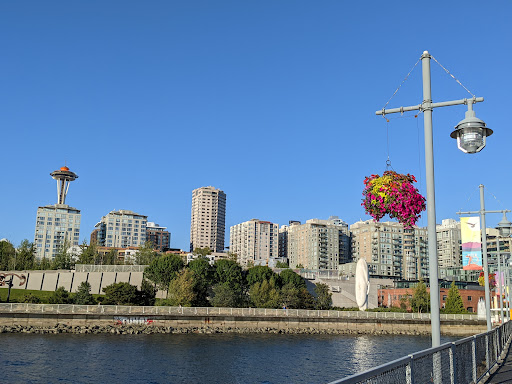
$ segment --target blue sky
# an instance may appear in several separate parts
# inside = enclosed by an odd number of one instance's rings
[[[172,232],[172,247],[189,249],[191,190],[212,184],[227,193],[226,244],[229,240],[229,226],[254,218],[280,223],[336,215],[350,224],[367,217],[360,205],[364,176],[385,171],[388,150],[394,171],[416,175],[420,191],[425,194],[423,115],[389,115],[389,124],[374,112],[382,108],[426,49],[475,95],[486,99],[475,106],[476,113],[494,132],[483,151],[474,155],[462,154],[449,136],[455,125],[464,118],[465,106],[438,108],[433,112],[437,219],[457,218],[457,210],[479,210],[478,184],[486,185],[486,209],[512,209],[510,96],[511,82],[511,1],[431,1],[426,8],[415,2],[283,1],[47,1],[0,2],[0,77],[1,172],[0,235],[17,244],[24,238],[33,239],[37,206],[57,203],[56,186],[49,173],[66,164],[80,176],[71,186],[66,203],[82,211],[81,238],[87,239],[99,219],[113,209],[128,209],[143,214]],[[432,93],[434,102],[461,99],[470,95],[432,60]],[[419,63],[387,107],[397,107],[422,103],[421,67]],[[502,216],[487,215],[487,226],[495,226]],[[426,216],[417,224],[427,226]]]

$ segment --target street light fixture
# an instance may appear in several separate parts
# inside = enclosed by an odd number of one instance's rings
[[[492,135],[493,131],[485,126],[487,125],[481,120],[477,118],[473,110],[472,105],[474,100],[470,98],[467,102],[468,106],[468,110],[465,115],[465,119],[459,122],[450,136],[457,140],[457,145],[459,149],[465,153],[469,153],[472,154],[480,151],[486,146],[486,137]]]
[[[432,114],[433,108],[456,105],[468,104],[468,111],[465,118],[456,127],[456,136],[460,149],[467,153],[479,152],[485,145],[485,136],[491,135],[492,131],[486,128],[484,122],[476,118],[472,109],[473,103],[485,101],[482,97],[469,99],[433,103],[431,96],[431,83],[430,64],[431,56],[428,51],[424,51],[421,57],[422,65],[423,95],[423,101],[420,105],[375,111],[377,115],[384,115],[394,113],[403,113],[409,111],[419,110],[423,112],[424,118],[426,185],[428,247],[431,315],[432,341],[432,347],[440,346],[440,292],[438,274],[437,243],[436,226],[435,199],[434,167],[433,152]]]

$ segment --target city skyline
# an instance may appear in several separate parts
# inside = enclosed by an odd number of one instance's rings
[[[464,155],[449,136],[455,125],[464,118],[465,106],[438,109],[433,113],[437,223],[449,218],[458,219],[456,211],[479,209],[478,184],[486,185],[486,209],[512,209],[511,182],[506,157],[512,136],[505,119],[511,74],[505,68],[512,55],[504,46],[512,34],[507,16],[512,10],[510,2],[450,4],[423,9],[419,5],[380,7],[329,1],[320,5],[299,1],[249,3],[200,1],[193,4],[156,1],[150,6],[127,0],[120,5],[99,3],[30,2],[8,3],[0,5],[0,29],[5,37],[3,71],[5,75],[1,95],[4,150],[0,152],[0,165],[5,182],[0,201],[0,235],[17,245],[24,239],[33,240],[37,207],[55,203],[55,186],[48,173],[65,165],[79,174],[65,203],[81,211],[80,243],[90,235],[99,219],[112,210],[130,210],[148,216],[148,220],[164,225],[172,234],[171,247],[187,250],[190,239],[190,191],[209,184],[227,193],[226,228],[256,218],[283,225],[292,220],[326,219],[334,214],[349,224],[369,218],[360,205],[364,176],[385,171],[388,154],[394,171],[415,174],[420,192],[425,196],[425,169],[423,157],[423,120],[421,114],[388,115],[389,123],[374,112],[382,108],[401,84],[387,108],[419,104],[422,97],[420,64],[404,80],[425,49],[475,95],[486,99],[474,107],[477,116],[495,131],[480,154]],[[432,93],[434,102],[472,97],[432,60]],[[483,23],[487,26],[467,39],[460,35]],[[495,227],[501,215],[487,215],[487,227]],[[432,26],[427,37],[417,23],[422,19]],[[417,225],[427,226],[425,213]]]

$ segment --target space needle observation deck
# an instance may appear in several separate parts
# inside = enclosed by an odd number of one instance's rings
[[[75,173],[70,171],[68,167],[64,166],[50,174],[53,179],[57,180],[57,184],[58,204],[60,205],[64,205],[70,182],[78,178],[79,177]]]

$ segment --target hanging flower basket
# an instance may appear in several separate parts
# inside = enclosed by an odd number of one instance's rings
[[[414,176],[409,174],[399,174],[394,171],[385,171],[382,176],[376,175],[372,175],[364,180],[365,187],[363,191],[363,204],[366,213],[373,217],[375,221],[379,221],[386,214],[392,218],[396,218],[406,228],[410,228],[416,223],[420,216],[420,213],[426,209],[425,199],[412,184],[417,181]]]

